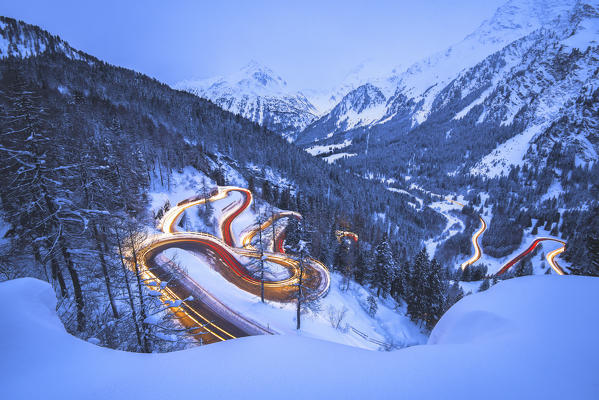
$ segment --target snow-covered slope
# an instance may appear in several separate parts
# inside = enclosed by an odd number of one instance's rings
[[[292,141],[295,133],[302,129],[314,120],[317,113],[316,109],[302,93],[293,91],[288,88],[286,81],[270,69],[252,60],[243,68],[230,76],[196,80],[182,81],[175,85],[176,89],[184,90],[210,100],[227,110],[240,115],[281,134]]]
[[[52,35],[36,26],[32,25],[6,17],[0,16],[0,58],[12,57],[25,58],[39,55],[46,52],[51,53],[60,53],[69,58],[81,60],[92,61],[94,58],[86,54],[73,48],[59,37]]]
[[[538,28],[546,26],[560,18],[567,18],[568,13],[576,4],[576,0],[511,0],[499,8],[490,19],[485,21],[472,33],[463,40],[443,51],[426,58],[412,65],[400,73],[390,74],[386,80],[372,80],[371,84],[380,88],[390,86],[381,84],[382,81],[394,83],[394,92],[387,95],[383,113],[378,112],[377,118],[373,122],[371,108],[366,107],[361,111],[352,108],[341,114],[334,109],[327,115],[306,129],[306,134],[300,134],[301,140],[305,142],[325,137],[342,129],[342,120],[350,118],[358,122],[347,129],[387,122],[393,119],[409,119],[412,126],[420,124],[426,120],[434,109],[434,102],[441,91],[457,77],[459,73],[473,67],[487,57],[503,48],[512,42],[529,34]],[[308,136],[310,140],[306,140],[302,136]],[[347,96],[353,96],[351,91]]]
[[[551,27],[538,30],[509,46],[495,55],[495,70],[487,82],[477,79],[470,79],[470,91],[482,89],[481,83],[486,86],[484,94],[490,94],[480,101],[477,122],[506,126],[518,124],[522,126],[515,136],[502,143],[471,169],[471,173],[495,176],[509,172],[510,165],[521,165],[525,162],[543,165],[547,156],[557,142],[564,149],[568,148],[575,153],[579,163],[598,160],[599,138],[596,128],[599,121],[597,114],[597,100],[599,96],[599,2],[580,2],[568,13],[552,22]],[[473,71],[473,76],[481,77],[489,66],[482,63]],[[461,77],[451,84],[457,86],[465,83]],[[472,92],[462,89],[462,97]]]
[[[195,397],[261,399],[280,399],[282,395],[290,399],[373,398],[382,399],[402,397],[424,399],[456,398],[471,399],[539,398],[548,399],[596,399],[599,395],[599,384],[595,376],[599,366],[599,348],[595,334],[599,327],[595,307],[599,299],[599,279],[587,277],[534,276],[502,282],[485,292],[466,297],[449,310],[433,330],[428,344],[391,352],[373,352],[296,336],[265,336],[245,338],[167,354],[137,354],[101,348],[69,335],[56,315],[54,292],[47,283],[28,278],[0,283],[0,338],[2,395],[13,400],[37,398],[52,399],[128,399],[135,398],[154,399]]]
[[[565,1],[513,0],[498,9],[493,18],[481,25],[478,30],[453,47],[412,66],[400,76],[398,90],[382,107],[379,98],[373,98],[371,104],[357,103],[333,111],[308,127],[298,138],[298,143],[307,144],[336,135],[324,144],[353,140],[356,145],[347,150],[358,154],[353,163],[365,156],[366,140],[357,140],[367,131],[375,129],[380,143],[391,142],[413,131],[426,136],[434,135],[438,132],[455,132],[439,139],[454,147],[457,142],[468,143],[471,136],[486,137],[484,146],[479,146],[453,165],[453,171],[494,176],[506,173],[512,165],[532,164],[544,167],[546,158],[557,144],[565,152],[574,154],[578,165],[599,159],[598,111],[599,85],[599,0]],[[427,138],[412,137],[409,141],[426,143]],[[347,100],[360,93],[360,88],[346,95]],[[380,107],[386,108],[381,114]]]

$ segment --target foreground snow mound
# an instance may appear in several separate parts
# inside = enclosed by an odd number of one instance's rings
[[[596,309],[599,299],[599,279],[583,277],[532,276],[503,282],[483,293],[466,297],[448,312],[433,331],[428,344],[388,353],[368,351],[296,336],[266,336],[246,338],[168,354],[135,354],[100,348],[67,334],[53,311],[56,303],[50,285],[33,279],[21,279],[0,284],[0,353],[0,378],[3,398],[12,399],[108,399],[172,399],[195,397],[262,399],[348,398],[404,398],[408,399],[489,398],[599,399],[599,381],[595,378],[599,365],[599,345],[595,339],[599,324]]]

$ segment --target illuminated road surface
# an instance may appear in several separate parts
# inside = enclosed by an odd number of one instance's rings
[[[474,250],[474,255],[468,260],[461,264],[461,269],[464,270],[467,266],[471,265],[480,259],[482,255],[482,251],[479,244],[479,240],[480,236],[484,233],[487,228],[487,224],[483,218],[479,216],[480,222],[481,222],[481,226],[478,231],[475,232],[471,239]],[[461,203],[451,199],[447,199],[445,200],[465,208],[465,205]]]
[[[338,241],[341,242],[341,240],[345,237],[350,239],[354,241],[354,242],[358,242],[358,236],[356,233],[348,231],[338,230],[335,233],[336,236]]]
[[[524,251],[511,260],[502,267],[496,274],[496,276],[501,275],[506,272],[523,258],[534,250],[541,242],[546,241],[554,241],[562,244],[562,247],[550,252],[546,255],[546,259],[551,267],[557,274],[562,275],[566,275],[565,271],[561,268],[555,259],[558,255],[564,252],[566,247],[566,242],[558,239],[545,237],[541,237],[534,240],[530,246]]]
[[[200,285],[159,254],[170,248],[180,248],[210,258],[212,267],[226,279],[241,289],[256,295],[260,295],[261,281],[253,276],[244,265],[243,258],[259,258],[260,254],[251,244],[252,239],[258,232],[257,227],[244,235],[239,241],[244,247],[235,247],[236,241],[231,226],[234,220],[249,207],[252,201],[252,195],[249,190],[235,187],[221,187],[206,201],[214,201],[226,198],[233,192],[242,194],[242,202],[222,217],[219,222],[222,239],[206,233],[188,232],[177,232],[177,224],[186,209],[205,203],[206,199],[194,198],[185,200],[166,212],[159,226],[165,235],[158,236],[140,252],[140,263],[147,280],[158,282],[169,281],[168,286],[164,292],[162,300],[166,305],[175,302],[181,306],[171,308],[185,326],[190,327],[201,325],[207,325],[200,330],[208,332],[203,338],[205,344],[243,336],[274,333],[257,322],[249,320],[229,309],[212,296],[208,302],[201,300],[210,295]],[[289,278],[281,280],[265,282],[265,298],[272,301],[287,302],[295,300],[296,290],[295,284],[299,281],[298,261],[283,253],[284,230],[281,231],[276,239],[277,252],[264,252],[266,260],[281,265],[289,271]],[[326,295],[330,285],[330,276],[326,267],[318,261],[310,258],[304,268],[303,283],[310,288],[310,298],[316,298]],[[263,230],[271,225],[276,219],[288,217],[302,218],[300,214],[292,212],[282,212],[265,222],[262,226]],[[195,296],[198,291],[203,292],[203,296]],[[185,301],[190,295],[194,300]],[[176,278],[172,279],[174,270]]]
[[[481,224],[481,226],[478,231],[475,232],[472,238],[472,244],[475,251],[474,255],[468,260],[461,264],[461,269],[464,270],[467,266],[471,265],[480,259],[482,255],[482,251],[479,244],[479,237],[483,234],[487,227],[485,220],[481,217],[479,217]]]

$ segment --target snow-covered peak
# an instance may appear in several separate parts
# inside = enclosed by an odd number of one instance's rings
[[[318,90],[305,90],[304,92],[308,98],[315,106],[321,116],[329,112],[342,101],[347,94],[366,84],[370,84],[376,86],[383,94],[387,98],[394,94],[398,80],[397,67],[391,70],[372,60],[366,60],[357,65],[348,72],[338,85],[326,89]]]
[[[288,89],[286,81],[283,79],[271,69],[253,60],[237,71],[227,76],[220,76],[204,79],[189,80],[180,82],[174,88],[196,92],[203,97],[211,98],[222,95],[230,94],[260,96],[283,96],[296,94]]]
[[[387,100],[381,90],[375,86],[369,83],[367,83],[359,87],[355,90],[345,96],[339,104],[335,108],[342,112],[346,112],[350,110],[353,110],[359,113],[370,107],[383,103]]]
[[[463,70],[472,67],[490,55],[498,51],[510,43],[529,34],[538,28],[568,20],[572,9],[579,5],[581,1],[571,0],[512,0],[497,9],[493,16],[489,19],[484,21],[475,31],[467,36],[460,42],[443,51],[439,52],[412,65],[399,76],[398,95],[422,101],[422,105],[413,118],[413,123],[422,123],[429,115],[433,100],[439,92],[443,88]],[[390,110],[391,116],[395,110]]]
[[[506,40],[512,41],[527,34],[540,27],[548,24],[557,18],[565,16],[576,4],[578,0],[510,0],[502,6],[498,8],[491,18],[483,22],[476,31],[466,37],[465,41],[475,40],[484,45],[491,45],[494,43],[505,43]]]
[[[239,79],[238,84],[244,84],[251,88],[256,87],[260,87],[267,88],[272,91],[283,91],[287,88],[287,83],[271,69],[258,63],[254,59],[240,70]]]
[[[177,89],[184,90],[212,101],[224,109],[240,115],[268,128],[291,140],[296,132],[302,129],[315,119],[316,109],[302,93],[290,89],[285,80],[271,69],[253,60],[242,68],[230,75],[204,79],[183,81],[173,86]]]

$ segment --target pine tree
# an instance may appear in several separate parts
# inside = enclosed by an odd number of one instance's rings
[[[530,257],[526,257],[518,263],[515,268],[515,272],[514,273],[516,277],[520,277],[530,275],[534,274],[533,273],[533,267],[532,262]]]
[[[374,318],[378,309],[378,307],[377,302],[375,297],[371,295],[369,295],[367,299],[368,309],[368,313],[371,318]]]
[[[445,312],[452,306],[464,297],[464,292],[460,285],[458,281],[454,281],[449,288],[447,293],[445,307]]]
[[[490,284],[489,279],[484,279],[479,288],[479,292],[482,292],[488,290],[490,288]]]
[[[441,265],[434,259],[427,264],[427,269],[425,277],[423,298],[422,311],[428,329],[431,330],[439,319],[440,319],[443,313],[446,302],[447,282],[445,281],[443,271]]]
[[[374,263],[373,274],[371,280],[371,284],[377,291],[377,296],[381,296],[385,297],[390,293],[395,267],[393,256],[386,233],[375,249],[374,256]]]
[[[368,275],[369,275],[368,264],[365,253],[361,245],[358,245],[355,266],[354,275],[354,279],[359,285],[363,285]]]
[[[424,294],[424,279],[425,279],[429,261],[426,249],[423,248],[417,255],[414,260],[406,270],[403,280],[403,287],[405,292],[404,296],[408,307],[408,312],[414,321],[421,320],[425,313]]]

